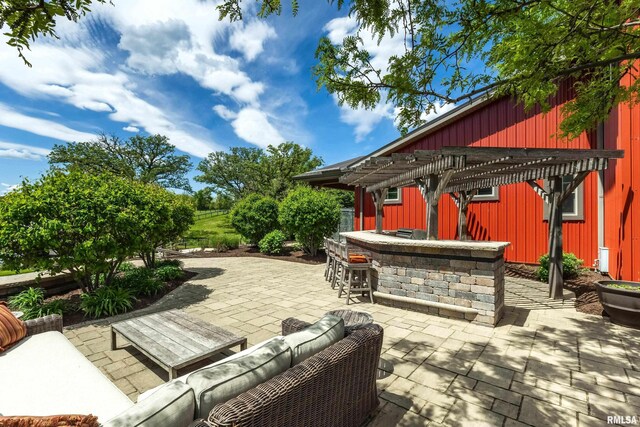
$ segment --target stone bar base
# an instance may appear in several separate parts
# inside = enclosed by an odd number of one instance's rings
[[[377,234],[365,231],[341,233],[346,238],[350,251],[367,253],[373,259],[372,283],[375,291],[374,296],[377,303],[412,309],[442,317],[463,319],[474,323],[495,326],[503,315],[504,309],[504,249],[510,243],[502,242],[446,241],[412,240],[400,238],[387,234]]]

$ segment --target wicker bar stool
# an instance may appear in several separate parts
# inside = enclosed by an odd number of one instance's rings
[[[347,287],[347,305],[349,305],[351,292],[368,292],[371,303],[374,303],[373,296],[373,291],[371,285],[371,272],[370,274],[371,262],[365,255],[350,253],[347,243],[339,245],[340,253],[340,264],[341,268],[339,282],[339,291],[338,298],[342,297],[345,284]]]

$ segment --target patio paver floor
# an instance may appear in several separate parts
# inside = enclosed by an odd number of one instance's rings
[[[506,313],[499,325],[493,329],[464,322],[368,303],[365,298],[348,308],[368,312],[386,329],[378,385],[381,401],[380,411],[369,426],[479,425],[502,426],[599,426],[605,424],[607,415],[640,416],[640,340],[638,331],[613,325],[599,317],[576,312],[571,301],[556,302],[546,299],[546,285],[522,279],[506,278]],[[249,346],[280,333],[280,322],[290,316],[313,322],[329,310],[346,308],[344,297],[340,300],[323,278],[324,267],[258,258],[214,258],[210,259],[185,259],[185,267],[200,274],[143,312],[180,308],[204,320],[246,336]],[[108,321],[65,328],[65,335],[126,394],[135,401],[138,394],[167,381],[167,373],[131,347],[110,351]],[[113,321],[142,314],[138,312],[109,320]]]

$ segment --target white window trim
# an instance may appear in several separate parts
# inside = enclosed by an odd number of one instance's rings
[[[563,221],[584,221],[584,182],[581,182],[576,188],[573,193],[576,195],[575,205],[575,211],[572,213],[567,213],[563,212]],[[549,218],[550,205],[546,203],[543,203],[543,220],[548,222]],[[549,181],[544,179],[543,183],[543,187],[545,191],[549,191]]]
[[[499,188],[501,187],[492,187],[492,194],[488,195],[474,195],[471,201],[472,202],[494,201],[498,201],[500,200],[499,193]]]
[[[398,198],[396,199],[391,199],[385,198],[384,205],[393,205],[402,204],[402,187],[397,187],[398,192]],[[397,188],[396,187],[392,187],[395,188]]]

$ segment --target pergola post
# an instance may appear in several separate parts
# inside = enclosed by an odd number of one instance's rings
[[[584,180],[591,171],[587,170],[571,175],[572,179],[567,188],[563,188],[563,176],[553,176],[549,178],[550,187],[548,192],[533,180],[526,181],[549,207],[548,233],[549,239],[549,297],[555,299],[562,299],[564,282],[563,275],[563,237],[562,228],[563,218],[562,205],[569,196]]]
[[[374,203],[376,210],[376,215],[375,219],[376,231],[377,234],[381,234],[383,227],[383,214],[384,202],[387,196],[388,188],[380,189],[371,192]]]
[[[458,208],[458,236],[459,240],[463,241],[468,239],[467,220],[467,216],[468,208],[469,204],[477,192],[477,189],[470,191],[460,191],[457,195],[454,193],[450,193],[455,203]]]
[[[557,176],[550,178],[550,196],[549,233],[549,297],[555,299],[562,299],[563,295],[563,246],[562,223],[562,177]]]
[[[438,175],[433,174],[428,176],[426,184],[426,223],[427,239],[432,240],[438,240],[438,200],[436,197],[436,192],[438,185]]]

